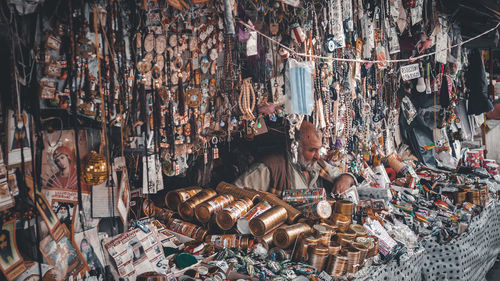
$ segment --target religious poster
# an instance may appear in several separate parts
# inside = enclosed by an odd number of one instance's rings
[[[78,233],[75,233],[74,237],[75,243],[79,248],[84,258],[88,265],[90,271],[93,271],[100,274],[104,274],[104,269],[105,261],[100,242],[98,235],[97,228],[93,228],[86,231]]]
[[[78,247],[72,242],[69,232],[65,226],[61,226],[64,230],[64,236],[58,241],[56,241],[50,236],[45,237],[40,243],[40,251],[49,265],[53,266],[56,271],[60,272],[64,276],[64,280],[68,280],[72,275],[74,279],[79,274],[83,275],[88,269],[88,267],[80,252]]]
[[[52,277],[55,277],[54,274],[48,273],[50,272],[52,267],[46,264],[41,264],[42,276],[44,277],[40,280],[39,267],[37,262],[28,261],[24,261],[24,265],[26,268],[24,272],[12,281],[32,281],[47,280],[45,279],[52,280],[57,280],[56,278],[50,279],[48,278]]]
[[[70,192],[65,190],[59,189],[53,189],[45,188],[41,191],[47,199],[48,202],[52,202],[52,206],[56,202],[60,202],[71,203],[74,210],[71,214],[75,214],[71,216],[72,222],[72,227],[68,225],[68,229],[72,229],[75,233],[83,231],[82,227],[82,223],[80,221],[80,216],[76,214],[79,214],[78,196],[78,192]],[[83,211],[82,215],[83,219],[83,223],[85,230],[93,228],[97,226],[100,220],[92,217],[91,204],[91,194],[87,193],[82,193],[82,199]]]
[[[7,169],[4,160],[2,149],[0,149],[0,179],[6,177],[7,175]]]
[[[115,158],[113,167],[114,167],[115,172],[112,177],[116,177],[116,182],[119,183],[119,189],[118,200],[116,208],[123,223],[126,223],[130,205],[130,189],[128,175],[125,163],[124,157]]]
[[[65,225],[71,232],[72,228],[72,222],[74,217],[75,211],[75,206],[76,204],[72,202],[56,201],[52,201],[52,208],[57,217],[61,223]]]
[[[5,176],[4,178],[0,178],[0,211],[5,210],[14,206],[15,202],[14,197],[11,195],[7,179]]]
[[[82,194],[82,199],[83,211],[81,215],[75,215],[73,219],[73,229],[75,233],[85,230],[97,227],[99,223],[100,219],[92,217],[91,202],[91,194]],[[79,210],[80,206],[77,204],[75,204],[75,214],[80,214]],[[82,224],[81,219],[83,219],[83,225],[84,229],[82,229]]]
[[[0,268],[8,280],[12,280],[24,272],[26,269],[23,263],[23,260],[18,251],[15,236],[15,227],[16,221],[12,220],[3,225],[0,231]]]
[[[45,196],[41,193],[37,192],[36,198],[32,198],[36,203],[37,208],[42,218],[46,224],[49,230],[52,237],[57,241],[61,239],[64,234],[64,230],[61,226],[61,224],[58,218],[55,213],[52,209]],[[33,194],[30,195],[34,196]]]
[[[44,150],[42,156],[42,183],[45,189],[46,188],[77,192],[78,188],[76,162],[77,162],[76,155],[75,139],[73,130],[59,130],[50,133],[48,132],[44,132],[43,143],[44,141]],[[84,159],[87,153],[87,137],[85,132],[81,131],[79,134],[79,140],[78,142],[80,155],[80,159]],[[89,189],[82,179],[81,184],[82,192],[89,193]]]
[[[24,111],[20,114],[15,113],[13,110],[9,110],[7,118],[8,118],[8,126],[7,130],[8,134],[8,138],[7,147],[8,147],[7,160],[8,165],[15,165],[20,164],[24,160],[25,163],[31,161],[31,151],[30,147],[31,143],[30,136],[30,123],[31,125],[30,115]]]

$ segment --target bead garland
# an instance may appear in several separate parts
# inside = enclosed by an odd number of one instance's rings
[[[255,97],[255,93],[253,88],[251,82],[250,83],[251,78],[245,78],[241,86],[241,91],[238,102],[239,108],[243,115],[241,120],[251,121],[255,119],[253,112],[255,105],[256,98]]]

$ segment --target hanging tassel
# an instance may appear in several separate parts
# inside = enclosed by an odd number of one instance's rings
[[[198,129],[197,124],[197,118],[195,113],[191,114],[190,124],[191,126],[191,130],[190,135],[192,144],[197,142],[197,137],[196,139]]]
[[[178,84],[178,112],[180,116],[184,116],[185,112],[185,104],[184,91],[181,77],[179,77]]]
[[[442,82],[441,87],[439,93],[439,100],[440,104],[443,108],[447,108],[450,104],[450,98],[448,88],[448,80],[446,74],[443,73],[442,76]]]

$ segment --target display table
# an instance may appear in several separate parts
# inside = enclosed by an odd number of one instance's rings
[[[449,243],[441,245],[435,242],[435,238],[431,237],[425,239],[421,242],[425,248],[425,259],[423,265],[423,280],[484,280],[487,273],[494,264],[497,256],[500,252],[500,201],[491,200],[481,215],[474,218],[467,233],[461,236]]]
[[[495,159],[499,164],[500,162],[500,146],[497,145],[500,138],[500,120],[489,120],[488,119],[487,124],[490,129],[487,133],[485,138],[486,142],[486,147],[488,152],[486,156],[488,156],[485,158],[491,159]]]
[[[399,260],[393,260],[386,265],[370,267],[360,271],[357,275],[355,280],[377,281],[388,280],[400,280],[415,281],[422,280],[423,262],[425,259],[425,249],[421,248],[413,254],[404,254]]]
[[[422,240],[423,248],[413,254],[404,254],[399,263],[395,260],[385,265],[365,268],[358,273],[356,280],[468,280],[473,281],[486,280],[485,276],[493,266],[500,251],[500,201],[492,198],[480,216],[474,217],[467,232],[446,244],[438,244],[435,237],[427,237]],[[498,190],[498,184],[490,182],[489,186],[492,191]]]

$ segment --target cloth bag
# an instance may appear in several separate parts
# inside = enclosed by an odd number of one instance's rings
[[[469,61],[470,65],[465,75],[466,85],[469,90],[468,95],[468,114],[472,114],[476,115],[487,112],[493,110],[493,104],[489,99],[487,95],[488,87],[488,83],[486,79],[486,75],[481,55],[477,49],[473,49],[469,55]]]

